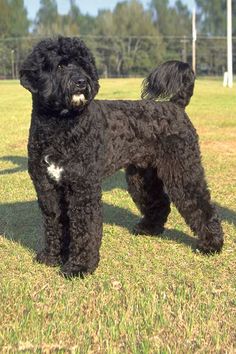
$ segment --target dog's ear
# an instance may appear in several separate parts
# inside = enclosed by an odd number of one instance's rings
[[[20,83],[21,85],[32,93],[37,93],[38,91],[38,90],[33,79],[32,73],[29,71],[25,71],[21,70],[20,73]]]
[[[19,72],[20,78],[20,83],[21,85],[32,93],[36,93],[38,92],[37,83],[37,71],[38,71],[35,67],[35,60],[33,60],[32,54],[30,54],[23,63],[21,67]]]

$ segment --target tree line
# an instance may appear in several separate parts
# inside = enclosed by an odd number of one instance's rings
[[[141,76],[146,74],[152,67],[165,60],[174,59],[180,59],[191,62],[191,29],[192,15],[190,9],[180,0],[176,0],[174,5],[170,5],[169,0],[151,0],[148,8],[144,8],[140,0],[119,1],[113,11],[100,9],[96,17],[81,13],[79,6],[79,1],[71,0],[68,13],[63,15],[59,13],[56,0],[40,0],[40,7],[33,22],[29,20],[23,0],[0,0],[0,77],[6,77],[17,76],[18,68],[22,60],[34,43],[42,37],[55,36],[59,34],[71,36],[82,36],[95,55],[99,73],[103,76]],[[198,72],[203,73],[221,74],[226,64],[226,42],[223,38],[226,34],[226,0],[196,0],[197,12],[197,26],[200,36],[197,45]],[[233,21],[233,31],[236,35],[236,9],[232,8],[234,12]],[[218,39],[212,40],[212,36],[218,36]]]

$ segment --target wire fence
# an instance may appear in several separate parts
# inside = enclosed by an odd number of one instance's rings
[[[92,51],[95,57],[100,77],[142,77],[148,73],[153,67],[164,61],[174,59],[192,63],[192,37],[181,37],[171,36],[157,37],[145,36],[139,37],[131,36],[127,37],[113,36],[80,36]],[[222,76],[226,70],[227,64],[227,37],[215,37],[199,36],[196,42],[196,67],[197,75],[218,76]],[[34,36],[29,37],[0,39],[0,79],[18,79],[20,66],[26,56],[32,48],[41,38]],[[233,56],[234,68],[236,63],[236,37],[233,37]]]

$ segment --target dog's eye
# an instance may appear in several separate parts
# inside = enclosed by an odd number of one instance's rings
[[[60,65],[58,65],[58,69],[62,69],[62,66]]]

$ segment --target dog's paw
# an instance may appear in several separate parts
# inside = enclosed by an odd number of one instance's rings
[[[85,275],[89,273],[86,267],[82,266],[83,265],[74,264],[68,261],[61,267],[60,273],[66,278],[72,278],[77,276],[81,278],[84,278]]]
[[[212,255],[218,253],[219,253],[222,251],[223,243],[223,239],[219,239],[215,240],[214,239],[212,240],[207,242],[206,240],[202,241],[201,240],[197,243],[196,250],[198,252],[203,253],[201,254]]]
[[[76,260],[69,259],[66,263],[62,265],[60,272],[64,277],[68,278],[72,278],[77,276],[81,278],[84,278],[86,275],[91,274],[96,270],[98,263],[98,258],[95,262],[94,259],[91,263],[85,264],[87,265],[80,263],[76,262]]]
[[[146,235],[157,236],[163,233],[164,231],[164,227],[157,224],[153,224],[149,223],[144,219],[142,219],[139,223],[135,225],[133,229],[133,233],[136,235]]]
[[[54,267],[62,264],[61,256],[50,255],[46,250],[41,250],[43,251],[38,252],[35,258],[36,261],[40,263],[47,264],[45,265],[50,266]]]

